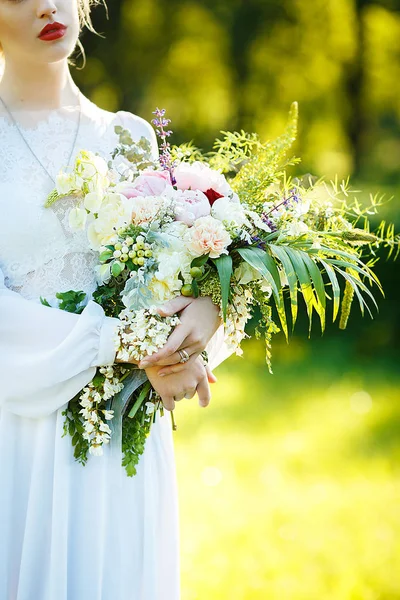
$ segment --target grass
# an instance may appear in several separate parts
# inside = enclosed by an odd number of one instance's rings
[[[383,356],[374,361],[352,355],[352,345],[333,339],[301,343],[294,338],[290,346],[275,343],[274,376],[269,375],[264,365],[262,346],[252,339],[245,347],[245,359],[232,358],[216,371],[220,381],[213,389],[212,404],[206,409],[200,409],[195,400],[181,402],[175,412],[178,428],[174,435],[180,495],[182,600],[323,600],[400,600],[400,435],[400,375],[396,374],[396,364]]]

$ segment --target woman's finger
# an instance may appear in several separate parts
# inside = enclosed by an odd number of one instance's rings
[[[171,316],[183,310],[193,302],[194,298],[192,297],[179,296],[171,300],[158,307],[157,311],[159,315],[164,316]]]
[[[195,351],[191,353],[190,348],[186,350],[190,357],[189,360],[184,363],[179,362],[181,357],[177,352],[179,359],[175,364],[171,364],[162,368],[158,371],[158,375],[163,377],[164,376],[179,373],[183,371],[195,361],[198,357],[200,353]],[[174,359],[174,355],[172,355],[171,360]]]
[[[203,377],[201,381],[197,387],[197,391],[198,395],[199,403],[200,406],[205,407],[209,405],[211,399],[211,395],[208,381],[206,376]]]
[[[169,411],[173,411],[175,408],[175,397],[173,396],[162,396],[161,398],[165,409]]]
[[[157,352],[149,356],[147,356],[138,364],[139,368],[144,369],[157,364],[161,364],[168,365],[171,356],[176,353],[179,348],[184,347],[184,340],[187,338],[188,332],[186,328],[178,325],[170,335],[165,345]]]
[[[208,382],[211,383],[215,383],[218,381],[216,377],[209,366],[210,365],[205,365],[206,370],[207,374]]]

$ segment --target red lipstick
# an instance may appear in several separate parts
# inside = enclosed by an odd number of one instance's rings
[[[63,37],[67,28],[66,26],[62,24],[57,22],[53,22],[46,25],[41,31],[38,37],[42,40],[47,41],[51,41]]]

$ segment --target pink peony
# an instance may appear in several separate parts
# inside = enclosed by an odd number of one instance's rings
[[[176,203],[175,208],[175,212],[176,220],[184,223],[189,226],[193,225],[194,221],[199,218],[210,214],[210,205],[207,196],[202,192],[198,190],[193,191],[189,190],[184,191],[178,190],[174,194],[174,198]]]
[[[227,248],[232,241],[228,233],[221,222],[215,219],[211,216],[200,217],[188,231],[188,245],[190,250],[197,256],[208,254],[212,258],[217,258],[222,254],[227,254]]]
[[[165,190],[167,186],[171,184],[169,172],[165,170],[161,171],[149,170],[144,170],[141,175],[136,178],[133,182],[122,182],[116,185],[115,191],[125,195],[127,198],[143,196],[160,196]]]
[[[185,190],[199,190],[203,192],[216,193],[220,196],[228,196],[231,190],[229,185],[226,180],[224,175],[215,170],[211,169],[207,164],[196,161],[190,164],[188,163],[182,163],[175,168],[174,175],[178,189]]]

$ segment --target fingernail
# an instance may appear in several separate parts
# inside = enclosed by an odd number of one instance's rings
[[[166,373],[159,373],[160,378],[161,377],[165,377],[166,375]]]

